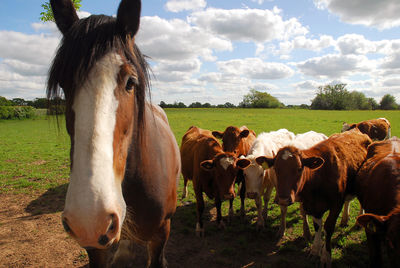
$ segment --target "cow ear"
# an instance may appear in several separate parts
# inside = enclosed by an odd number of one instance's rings
[[[140,21],[141,7],[141,0],[122,0],[119,6],[117,14],[117,27],[119,31],[123,34],[129,35],[134,38],[139,28]]]
[[[214,168],[214,164],[213,160],[204,160],[206,161],[202,161],[200,164],[201,168],[202,168],[207,171],[208,171]]]
[[[241,169],[245,169],[248,168],[248,167],[251,163],[248,159],[244,158],[240,158],[242,159],[238,159],[236,162],[236,166]]]
[[[364,229],[365,227],[366,232],[374,234],[375,233],[381,233],[385,231],[385,228],[388,217],[386,216],[381,216],[373,214],[367,213],[362,215],[358,216],[357,220],[357,224],[361,225]]]
[[[55,22],[58,28],[62,33],[64,35],[66,34],[74,23],[79,20],[78,16],[71,0],[51,0],[50,3],[52,10]]]
[[[274,164],[275,158],[269,158],[264,156],[260,156],[256,158],[256,160],[257,164],[258,164],[265,170],[273,166]]]
[[[221,139],[223,138],[223,133],[219,131],[212,131],[212,135],[216,138]]]
[[[249,134],[249,130],[246,129],[246,130],[241,131],[240,136],[242,138],[244,138],[248,136]]]
[[[318,157],[308,157],[310,158],[305,158],[300,161],[302,161],[302,165],[307,167],[311,169],[316,169],[320,167],[324,164],[324,160],[322,158]]]

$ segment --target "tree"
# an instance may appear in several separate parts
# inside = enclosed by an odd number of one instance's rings
[[[40,20],[44,22],[50,21],[54,21],[54,16],[49,1],[46,1],[45,3],[40,6],[44,9],[43,10],[40,14]],[[76,10],[79,10],[81,6],[81,1],[83,0],[72,0],[74,6]]]
[[[265,92],[261,92],[251,88],[250,92],[243,97],[243,101],[239,104],[240,107],[247,108],[278,108],[283,106],[283,104],[279,102],[279,100],[271,95]]]
[[[395,98],[393,95],[387,94],[383,96],[380,103],[380,108],[383,110],[393,110],[398,108],[398,104],[397,106]]]
[[[328,110],[345,110],[348,106],[349,101],[350,97],[349,93],[346,88],[346,84],[337,84],[333,85],[329,85],[321,86],[318,89],[317,95],[312,101],[311,105],[311,109]]]
[[[374,98],[368,98],[367,100],[369,105],[373,111],[374,110],[379,109],[379,105]]]
[[[25,100],[21,98],[14,98],[11,100],[12,104],[12,105],[17,106],[26,106],[27,104]]]
[[[12,102],[4,97],[0,96],[0,106],[12,106],[13,104]]]
[[[201,108],[202,106],[203,105],[199,102],[195,102],[191,104],[187,107],[192,108]]]

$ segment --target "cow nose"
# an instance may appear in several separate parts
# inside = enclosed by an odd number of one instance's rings
[[[119,225],[119,216],[115,213],[108,214],[104,217],[98,217],[91,222],[93,226],[88,225],[78,220],[75,220],[71,214],[64,212],[62,216],[62,224],[66,232],[76,239],[81,246],[85,248],[106,248],[110,246],[113,242],[119,239],[120,230]]]
[[[292,198],[279,198],[278,204],[284,206],[288,206],[292,204],[293,203],[291,199]]]
[[[248,198],[253,199],[257,198],[258,194],[257,192],[248,192],[247,195]]]

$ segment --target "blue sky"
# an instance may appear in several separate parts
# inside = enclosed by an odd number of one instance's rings
[[[357,90],[379,101],[384,94],[390,93],[400,100],[400,0],[296,0],[163,0],[147,0],[142,3],[141,27],[136,40],[143,53],[151,57],[151,64],[155,77],[152,83],[152,100],[156,103],[163,101],[170,103],[182,101],[187,104],[197,101],[215,104],[230,102],[238,104],[250,88],[268,92],[286,104],[309,104],[314,97],[318,86],[334,83],[346,83],[349,90]],[[61,36],[53,23],[43,23],[39,21],[42,0],[0,0],[0,95],[9,98],[21,97],[27,99],[44,97],[47,70]],[[95,14],[115,15],[119,0],[83,0],[79,17]]]

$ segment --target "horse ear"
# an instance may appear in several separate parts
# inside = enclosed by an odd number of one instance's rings
[[[62,33],[64,35],[65,35],[74,23],[79,20],[78,16],[71,0],[51,0],[50,2],[54,17],[56,24],[58,28]]]
[[[135,36],[139,28],[140,21],[141,7],[141,0],[122,0],[119,6],[117,14],[117,26],[121,33],[130,35],[131,37]]]

